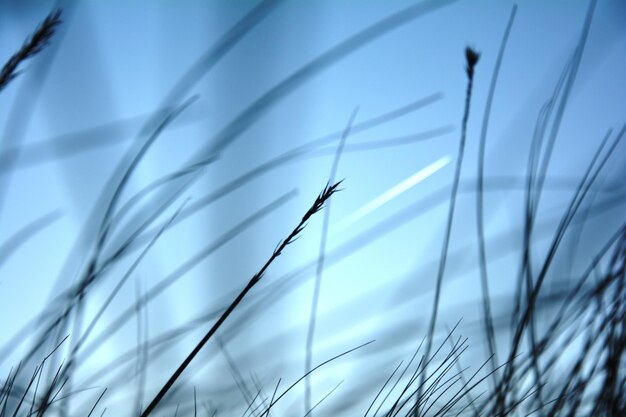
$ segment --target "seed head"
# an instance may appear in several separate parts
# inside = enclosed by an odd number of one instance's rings
[[[468,46],[465,50],[466,62],[466,71],[469,78],[473,78],[474,68],[478,61],[480,57],[480,53]]]

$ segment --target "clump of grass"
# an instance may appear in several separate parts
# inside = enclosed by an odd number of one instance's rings
[[[23,362],[9,372],[0,389],[0,417],[70,415],[69,403],[80,393],[73,380],[76,369],[127,322],[137,319],[137,346],[94,372],[85,389],[120,368],[123,372],[107,387],[99,386],[79,412],[91,416],[106,405],[106,395],[113,389],[136,392],[135,400],[128,403],[128,413],[145,417],[170,412],[196,416],[204,407],[208,415],[241,415],[240,409],[217,410],[193,387],[193,396],[179,391],[191,389],[191,364],[215,340],[226,357],[235,385],[222,381],[214,397],[236,398],[244,416],[269,417],[303,381],[304,416],[312,415],[324,403],[327,415],[387,416],[498,416],[535,414],[546,416],[626,416],[626,223],[620,225],[602,246],[585,248],[593,258],[586,269],[555,293],[546,293],[546,283],[553,277],[555,260],[576,223],[592,214],[591,195],[610,162],[619,152],[626,125],[615,134],[609,129],[578,181],[544,253],[537,254],[533,245],[541,227],[539,203],[549,184],[548,169],[587,38],[595,3],[591,3],[574,58],[541,112],[530,149],[526,178],[522,178],[524,216],[517,293],[512,296],[511,311],[497,314],[492,309],[485,235],[483,198],[489,183],[484,170],[487,130],[497,80],[517,7],[513,8],[505,31],[489,88],[478,148],[478,172],[475,187],[464,184],[461,174],[465,158],[473,91],[480,54],[468,46],[464,52],[467,81],[457,160],[450,191],[446,188],[333,250],[328,249],[329,212],[325,212],[318,255],[313,261],[262,289],[258,284],[283,251],[300,237],[308,221],[328,203],[341,183],[335,181],[343,152],[391,146],[388,141],[371,142],[360,149],[346,144],[347,135],[376,127],[439,100],[438,94],[355,124],[355,110],[345,130],[299,146],[240,175],[200,199],[180,204],[171,217],[167,212],[206,168],[218,161],[226,149],[285,96],[317,74],[386,33],[426,13],[453,2],[427,1],[400,11],[332,47],[271,87],[214,136],[213,141],[176,171],[164,174],[123,202],[133,175],[159,137],[198,97],[185,98],[202,75],[209,71],[279,4],[262,0],[180,78],[159,110],[150,116],[99,197],[81,242],[89,248],[76,282],[44,308],[42,315],[12,340],[18,343],[32,333],[35,340]],[[172,227],[270,171],[292,162],[317,154],[335,154],[327,184],[290,233],[240,291],[225,295],[199,316],[162,335],[148,335],[147,306],[203,260],[295,195],[293,191],[262,207],[224,233],[147,291],[138,290],[133,305],[119,313],[99,336],[90,339],[91,333],[149,252]],[[362,344],[313,366],[313,350],[322,276],[327,266],[353,253],[404,222],[405,213],[449,202],[440,255],[435,266],[433,306],[424,337],[408,362],[394,363],[399,338]],[[245,377],[244,360],[233,359],[227,352],[228,338],[299,286],[298,278],[312,270],[315,276],[304,357],[304,374],[281,392],[279,374],[274,390],[267,391],[258,376]],[[465,367],[471,339],[458,335],[458,324],[439,341],[437,330],[441,325],[440,308],[446,268],[453,255],[451,247],[458,198],[468,189],[476,194],[477,235],[482,307],[481,337],[488,353],[471,368]],[[310,377],[328,364],[356,351],[364,355],[382,354],[390,359],[381,367],[368,356],[362,380],[355,382],[352,393],[337,395],[341,381],[314,403]],[[187,334],[209,328],[161,386],[144,409],[148,366],[158,362],[165,351]],[[0,72],[0,91],[17,75],[19,65],[45,47],[61,22],[60,11],[52,12]],[[0,264],[13,255],[13,250],[47,226],[55,217],[48,215],[30,224],[0,246]],[[103,281],[115,279],[114,286],[90,322],[83,323],[88,299]],[[286,363],[290,360],[260,343],[250,348],[263,359],[278,356]],[[407,333],[403,327],[386,320],[391,332]],[[0,350],[0,361],[12,350],[11,345]],[[425,138],[399,138],[398,144]],[[129,374],[125,370],[135,359],[138,363]],[[507,323],[511,331],[510,341],[505,338]]]

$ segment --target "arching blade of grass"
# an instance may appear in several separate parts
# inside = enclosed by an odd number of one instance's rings
[[[162,279],[145,293],[138,301],[141,304],[147,304],[157,296],[162,293],[204,259],[211,255],[217,250],[247,230],[259,220],[271,213],[296,196],[295,190],[283,195],[262,207],[221,235],[212,243],[200,251],[185,262],[173,272]],[[86,346],[81,356],[81,361],[83,361],[95,352],[104,341],[114,334],[128,321],[133,317],[137,305],[132,305],[117,315],[117,316],[90,344]]]
[[[4,148],[0,154],[0,174],[6,174],[10,168],[16,171],[36,167],[42,164],[61,161],[100,149],[124,145],[134,139],[130,133],[135,131],[147,117],[152,116],[153,112],[127,117],[105,122],[83,129],[71,130],[61,134],[50,136],[44,139],[36,139],[31,142]],[[202,121],[202,116],[199,112],[178,120],[174,125],[176,127],[188,125]],[[156,111],[165,114],[172,111],[172,106]],[[15,165],[11,166],[9,161],[16,161]]]
[[[273,12],[285,0],[261,0],[221,36],[217,42],[212,46],[191,65],[177,81],[164,98],[161,107],[179,106],[182,101],[192,90],[200,80],[204,76],[232,50],[259,24]],[[157,111],[144,125],[141,130],[143,135],[149,134],[164,115]]]
[[[203,159],[211,155],[221,153],[237,139],[245,131],[263,116],[282,99],[315,76],[351,54],[390,32],[420,17],[454,3],[457,0],[427,0],[405,8],[375,23],[340,42],[298,69],[261,95],[212,138],[210,142],[198,152],[196,159]]]
[[[191,204],[182,212],[177,221],[183,221],[208,205],[239,189],[263,174],[306,156],[317,148],[340,140],[342,131],[339,131],[320,137],[277,156],[244,173],[205,196],[199,198]],[[435,93],[401,107],[374,117],[354,125],[350,131],[354,133],[366,131],[404,116],[440,100],[443,95]],[[137,228],[137,233],[132,234],[127,241],[120,245],[120,249],[128,250],[144,244],[151,234],[144,233],[145,229],[152,224],[155,218],[166,206],[164,205],[150,215],[142,213],[136,219],[141,226]],[[431,132],[435,134],[447,132],[447,128]],[[184,168],[180,171],[186,175],[193,174]],[[209,157],[208,161],[211,161],[217,157]]]
[[[61,215],[60,211],[53,211],[38,218],[20,229],[8,238],[0,246],[0,267],[10,258],[12,254],[22,246],[26,242],[59,219]],[[3,359],[0,355],[0,361]]]
[[[309,375],[325,365],[338,359],[344,356],[362,348],[369,345],[375,341],[370,341],[348,350],[327,360],[324,361],[313,368],[307,373],[302,376],[293,383],[280,395],[274,399],[274,397],[270,404],[264,412],[260,415],[261,417],[269,415],[270,411],[272,407],[298,384],[302,381]]]
[[[518,5],[514,5],[511,12],[501,43],[490,85],[484,112],[479,143],[478,162],[476,208],[479,260],[483,308],[483,314],[485,325],[485,332],[487,340],[487,345],[491,359],[491,369],[493,373],[493,377],[494,389],[496,384],[496,378],[495,371],[498,361],[494,328],[490,302],[489,280],[484,225],[484,165],[486,142],[492,105],[498,78],[508,40],[514,21]]]
[[[328,234],[329,220],[331,205],[329,200],[323,218],[322,233],[320,241],[319,253],[313,292],[309,323],[305,348],[305,375],[308,375],[305,379],[304,410],[306,415],[310,415],[315,407],[311,407],[311,388],[310,373],[312,365],[313,347],[316,327],[317,311],[324,267],[324,263]],[[328,182],[330,184],[334,183],[342,153],[351,128],[358,111],[357,107],[352,113],[345,129],[343,133],[332,164]]]

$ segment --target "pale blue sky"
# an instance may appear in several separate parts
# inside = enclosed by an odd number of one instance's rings
[[[44,308],[50,299],[75,281],[91,248],[93,225],[84,241],[77,240],[110,176],[152,113],[163,105],[178,105],[193,95],[199,96],[156,141],[132,178],[122,202],[151,182],[198,159],[197,152],[215,142],[216,134],[261,95],[345,39],[379,21],[419,2],[407,1],[289,1],[279,5],[174,103],[164,101],[181,76],[255,3],[250,1],[62,2],[64,22],[51,47],[22,67],[22,73],[0,96],[0,130],[3,143],[21,143],[22,153],[9,177],[3,169],[6,187],[0,222],[2,242],[36,218],[58,210],[62,216],[19,248],[0,268],[0,343],[4,343]],[[310,76],[268,107],[190,184],[160,219],[165,220],[188,199],[187,208],[232,179],[277,156],[324,135],[341,132],[356,107],[355,125],[424,98],[433,98],[427,107],[349,137],[337,171],[345,189],[332,200],[328,248],[330,252],[378,225],[388,233],[342,259],[329,258],[320,295],[319,360],[401,326],[411,325],[398,353],[406,355],[425,332],[444,227],[457,152],[466,86],[463,49],[469,44],[480,52],[461,179],[471,186],[476,175],[477,146],[488,89],[497,54],[513,1],[457,1],[395,27]],[[338,135],[323,148],[260,176],[166,232],[142,262],[102,320],[104,325],[135,301],[137,284],[145,292],[237,223],[285,193],[297,188],[298,194],[187,273],[148,307],[151,336],[177,327],[205,311],[221,297],[241,288],[298,220],[328,179]],[[510,293],[517,272],[523,212],[523,179],[535,121],[577,45],[589,2],[520,0],[497,86],[487,140],[486,177],[503,185],[485,195],[487,241],[494,292],[502,297]],[[538,255],[602,138],[611,127],[615,135],[626,121],[623,111],[626,94],[626,6],[619,0],[599,1],[554,151],[539,212],[541,227],[536,236]],[[463,316],[462,331],[475,337],[480,293],[476,256],[475,194],[462,187],[452,234],[451,256],[444,282],[441,326],[452,325]],[[277,337],[284,350],[284,377],[300,375],[315,267],[296,276],[299,284],[232,336],[233,352],[246,356],[247,347]],[[53,2],[0,2],[0,61],[6,60],[53,6]],[[275,264],[251,299],[278,284],[283,275],[317,259],[322,221],[320,214]],[[554,278],[578,271],[623,218],[623,198],[613,208],[591,217],[571,264],[560,260]],[[386,191],[444,156],[453,162],[337,234],[333,227]],[[135,344],[135,320],[130,321],[78,370],[86,376]],[[610,158],[596,203],[624,195],[624,145]],[[139,251],[121,262],[87,299],[86,316],[92,317]],[[199,329],[179,343],[151,368],[151,393],[171,366],[204,331]],[[434,131],[437,137],[371,150],[357,147],[361,145]],[[416,204],[426,210],[392,230],[385,222]],[[247,355],[248,370],[266,377],[273,364],[261,365]],[[116,243],[136,225],[127,221],[112,234]],[[27,342],[1,363],[3,370],[17,361]],[[477,358],[484,354],[479,338],[471,348]],[[506,314],[510,303],[494,303],[494,310]],[[79,145],[96,141],[101,144],[79,152]],[[320,376],[319,386],[334,385]]]

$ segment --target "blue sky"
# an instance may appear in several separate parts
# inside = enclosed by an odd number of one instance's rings
[[[481,52],[475,79],[459,196],[444,286],[440,332],[463,316],[461,331],[474,335],[473,356],[485,356],[475,324],[480,317],[480,290],[476,249],[475,194],[478,142],[491,76],[513,1],[455,1],[403,22],[307,76],[280,98],[270,95],[256,118],[230,125],[255,100],[349,37],[420,1],[287,1],[274,8],[206,73],[196,73],[184,93],[170,100],[180,78],[256,3],[249,1],[61,2],[64,23],[48,49],[26,63],[20,76],[0,95],[0,129],[4,152],[19,147],[21,154],[8,174],[4,169],[0,232],[4,241],[32,221],[51,214],[55,220],[16,250],[0,269],[0,301],[3,344],[78,278],[92,249],[96,223],[121,160],[140,143],[163,117],[159,110],[197,96],[163,132],[137,168],[121,198],[121,206],[145,186],[198,160],[232,129],[245,125],[227,146],[219,147],[218,160],[164,188],[185,187],[155,224],[169,219],[180,206],[186,209],[245,172],[319,137],[330,137],[326,144],[255,178],[168,230],[144,258],[100,322],[103,327],[158,282],[257,210],[286,194],[283,204],[191,269],[147,307],[150,335],[157,335],[184,324],[244,285],[296,223],[327,181],[339,137],[354,112],[354,127],[421,99],[426,103],[421,109],[349,135],[336,173],[344,189],[331,200],[328,248],[330,255],[323,277],[316,357],[326,357],[408,325],[396,352],[399,358],[411,351],[426,330],[458,148],[466,87],[463,51],[468,44]],[[498,297],[493,310],[505,315],[519,264],[523,207],[523,181],[536,119],[578,44],[589,2],[520,0],[497,84],[487,137],[485,175],[493,187],[485,196],[485,222],[492,290]],[[597,4],[587,41],[557,137],[539,210],[535,247],[538,258],[601,139],[613,128],[613,138],[624,124],[626,34],[623,29],[626,8],[621,1],[609,0]],[[322,224],[320,214],[273,266],[251,300],[287,280],[284,275],[314,262],[296,277],[291,292],[270,302],[254,320],[223,336],[251,370],[265,377],[278,368],[287,377],[302,374],[303,351]],[[598,246],[623,222],[623,198],[603,212],[590,204],[590,219],[575,242],[567,239],[551,280],[564,279],[582,269]],[[6,60],[57,2],[0,2],[0,60]],[[78,369],[82,379],[136,344],[136,321],[130,320]],[[623,196],[624,146],[617,146],[604,171],[594,203]],[[93,317],[140,250],[118,262],[86,298],[85,318]],[[202,328],[186,335],[150,368],[151,390],[203,332]],[[135,228],[142,218],[168,195],[157,193],[126,215],[111,234],[109,251]],[[429,176],[376,205],[346,227],[347,218],[442,157],[446,162]],[[259,364],[246,346],[271,346],[275,343],[285,351],[283,363]],[[356,360],[316,379],[321,388],[338,374],[349,375],[360,365]],[[363,235],[373,241],[342,257],[341,247]],[[27,340],[1,366],[8,369],[33,340]],[[218,358],[202,370],[223,369]],[[94,336],[107,329],[97,325]],[[395,222],[396,215],[412,213]]]

